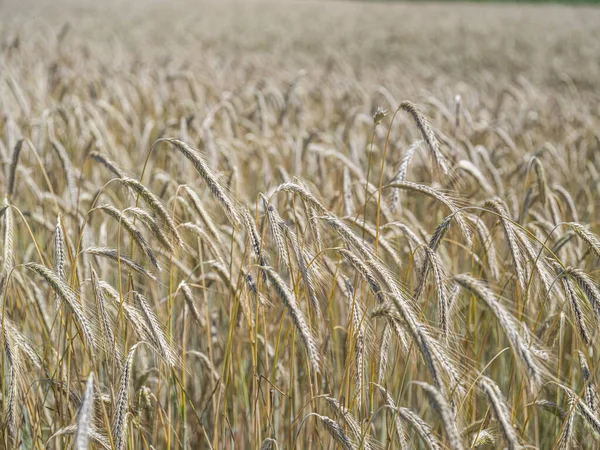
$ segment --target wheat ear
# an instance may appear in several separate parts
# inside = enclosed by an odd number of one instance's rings
[[[89,446],[90,434],[92,427],[94,396],[94,375],[91,371],[86,383],[86,387],[78,414],[77,421],[77,431],[75,435],[75,441],[74,448],[77,450],[87,450]]]

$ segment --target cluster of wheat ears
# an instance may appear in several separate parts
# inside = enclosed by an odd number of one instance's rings
[[[146,66],[126,50],[114,48],[115,59],[130,58],[130,70],[114,71],[91,62],[90,48],[68,40],[68,26],[52,33],[3,35],[0,53],[0,160],[4,175],[0,179],[0,319],[0,447],[24,449],[277,448],[409,449],[528,448],[555,449],[592,448],[600,443],[600,402],[596,390],[600,312],[598,209],[600,178],[600,117],[568,78],[557,89],[541,92],[523,79],[482,95],[466,84],[443,95],[399,101],[383,86],[374,87],[349,76],[331,78],[300,72],[273,80],[239,67],[214,67],[205,73],[172,66]]]

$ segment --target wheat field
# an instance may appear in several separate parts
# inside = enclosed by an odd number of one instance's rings
[[[597,393],[600,302],[600,10],[588,7],[334,2],[109,1],[93,2],[24,0],[0,3],[0,323],[0,449],[431,449],[600,449],[600,399]]]

